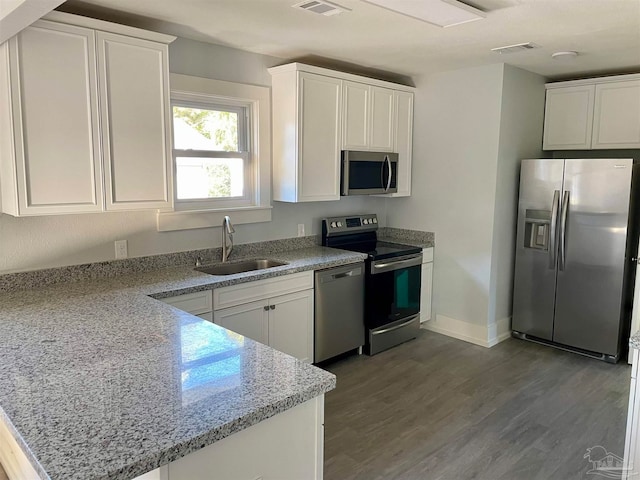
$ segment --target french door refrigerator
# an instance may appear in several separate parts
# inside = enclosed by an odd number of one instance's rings
[[[632,198],[633,159],[541,159],[521,161],[512,327],[513,336],[548,344],[612,362],[617,362],[628,340],[635,261],[638,247],[637,223],[634,219],[635,202]]]

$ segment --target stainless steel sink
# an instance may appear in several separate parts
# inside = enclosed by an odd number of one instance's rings
[[[280,266],[286,265],[287,263],[269,259],[256,259],[238,262],[218,264],[212,266],[195,268],[195,270],[200,272],[212,275],[230,275],[245,272],[265,269]]]

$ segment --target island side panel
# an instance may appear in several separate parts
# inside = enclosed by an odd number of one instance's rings
[[[190,454],[169,464],[167,480],[225,480],[229,479],[266,480],[322,480],[323,476],[324,410],[324,394]],[[157,471],[159,476],[149,478],[166,478]]]

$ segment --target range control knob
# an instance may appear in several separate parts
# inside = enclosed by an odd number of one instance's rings
[[[366,225],[369,223],[368,219],[363,219],[363,224]]]
[[[377,224],[377,218],[373,218],[372,221],[374,224]]]
[[[337,224],[337,226],[341,228],[343,225],[341,221],[338,221]]]
[[[336,226],[336,222],[331,222],[331,225],[330,223],[331,228],[336,228],[337,224]]]

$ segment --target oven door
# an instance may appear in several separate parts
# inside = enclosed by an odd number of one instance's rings
[[[366,285],[365,320],[367,328],[373,329],[419,314],[420,309],[421,272],[422,253],[393,258],[372,261],[366,279]]]

